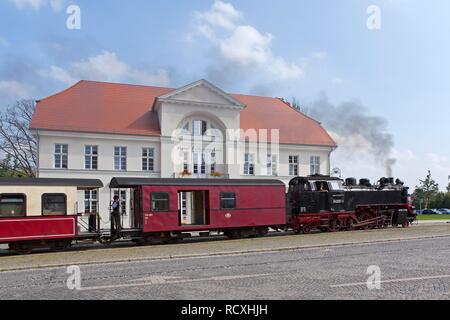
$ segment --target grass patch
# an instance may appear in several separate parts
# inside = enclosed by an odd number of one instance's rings
[[[427,220],[450,220],[450,215],[418,215],[417,218],[420,222],[421,219],[422,221]]]

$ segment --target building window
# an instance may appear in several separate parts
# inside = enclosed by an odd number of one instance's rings
[[[184,135],[188,135],[190,134],[189,129],[189,122],[188,122],[182,127],[181,131],[182,129],[182,134]]]
[[[0,197],[0,217],[4,218],[7,217],[22,217],[26,216],[26,196],[22,194],[2,194]]]
[[[142,151],[142,170],[145,171],[154,171],[154,149],[152,148],[143,148]]]
[[[289,156],[289,176],[298,176],[298,162],[299,164],[298,158],[300,157],[296,156]]]
[[[68,145],[66,144],[55,144],[54,161],[54,167],[57,169],[67,169],[68,167]]]
[[[245,154],[244,159],[244,175],[254,175],[254,158],[252,154]]]
[[[220,196],[220,205],[221,209],[235,209],[236,207],[236,194],[234,193],[221,193]]]
[[[85,146],[85,169],[92,170],[97,170],[98,168],[98,147],[96,146]]]
[[[184,172],[188,172],[189,170],[189,153],[187,151],[183,151],[183,170]]]
[[[276,176],[277,174],[277,156],[275,155],[268,155],[267,158],[267,175],[272,176]]]
[[[124,215],[126,215],[126,203],[127,199],[126,194],[126,190],[120,190],[120,193],[119,190],[114,190],[114,197],[119,197],[121,213]]]
[[[114,168],[115,170],[126,171],[127,169],[127,148],[125,147],[115,147],[114,150]]]
[[[193,155],[193,173],[202,175],[206,174],[206,167],[205,154],[202,152],[194,152]]]
[[[207,125],[206,121],[200,120],[194,120],[193,123],[193,135],[196,136],[204,136],[206,133],[207,129]]]
[[[216,153],[214,149],[211,153],[210,164],[210,174],[213,175],[216,173]]]
[[[42,215],[45,216],[57,216],[66,215],[67,213],[67,198],[65,194],[43,194],[42,197]]]
[[[151,210],[154,211],[169,211],[169,194],[167,193],[152,193],[151,196]]]
[[[84,193],[84,201],[85,213],[97,213],[98,205],[98,194],[97,190],[85,190]]]
[[[310,159],[310,173],[311,175],[320,174],[320,157],[318,156],[311,156]]]

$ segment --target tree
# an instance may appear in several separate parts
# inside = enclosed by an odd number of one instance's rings
[[[19,177],[23,176],[23,175],[17,167],[17,161],[11,160],[11,156],[7,155],[4,159],[0,161],[0,177]]]
[[[450,183],[449,181],[447,188],[446,187],[447,191],[448,192],[450,193]],[[450,177],[449,175],[449,179],[450,181]]]
[[[439,192],[439,187],[437,183],[432,179],[431,171],[429,170],[425,180],[420,180],[420,182],[419,186],[416,186],[415,195],[415,201],[417,202],[424,203],[424,209],[428,209],[430,205],[430,203],[433,199]]]
[[[32,100],[19,100],[12,107],[8,107],[5,111],[0,112],[0,151],[6,155],[7,162],[3,165],[9,165],[14,164],[9,168],[17,175],[28,177],[35,177],[37,165],[37,142],[35,138],[28,129],[35,109],[35,102]]]
[[[450,208],[450,192],[439,192],[430,202],[430,208],[434,209],[445,208]]]
[[[290,104],[292,107],[307,115],[309,111],[308,108],[305,107],[301,105],[297,98],[293,97],[295,98],[292,98],[292,102]]]

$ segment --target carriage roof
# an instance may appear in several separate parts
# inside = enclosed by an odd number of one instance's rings
[[[224,186],[228,185],[243,186],[262,186],[266,185],[277,186],[285,186],[282,181],[270,179],[197,179],[189,178],[185,179],[163,178],[113,178],[110,184],[110,188],[128,188],[142,186],[156,186],[154,185],[163,186]]]

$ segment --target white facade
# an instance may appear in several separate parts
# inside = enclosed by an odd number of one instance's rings
[[[183,172],[190,178],[211,177],[215,172],[225,178],[270,178],[282,180],[287,184],[295,174],[305,176],[313,173],[330,174],[330,157],[333,147],[280,144],[276,150],[257,149],[257,144],[232,140],[227,131],[240,129],[240,110],[245,107],[233,98],[206,82],[201,81],[159,98],[154,107],[158,115],[162,136],[144,136],[39,130],[35,130],[39,145],[39,164],[38,173],[39,177],[54,178],[92,178],[101,179],[105,187],[100,191],[98,199],[98,209],[102,218],[102,227],[107,227],[109,223],[109,206],[111,199],[109,183],[113,177],[160,177],[164,178],[181,177]],[[92,162],[90,154],[86,152],[86,146],[95,146],[97,153],[97,168],[88,168]],[[115,153],[116,147],[126,148],[126,155],[120,159]],[[84,208],[85,194],[80,191],[78,196],[79,208]],[[143,161],[143,148],[152,150],[152,158],[146,157]],[[271,166],[267,164],[267,154],[273,154]],[[126,169],[118,170],[117,164],[126,162]],[[130,226],[128,216],[124,215],[124,227]],[[244,154],[252,154],[253,163],[244,162],[250,158]],[[127,195],[126,205],[128,213],[130,196]],[[148,162],[153,161],[153,168],[149,168]],[[214,165],[211,157],[212,149],[214,156]],[[67,147],[63,152],[61,146]]]

